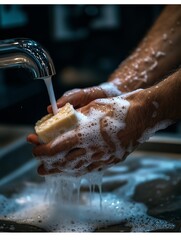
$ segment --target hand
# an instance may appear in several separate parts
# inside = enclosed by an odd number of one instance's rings
[[[101,170],[121,161],[125,159],[127,155],[131,153],[142,141],[142,135],[147,128],[154,126],[154,119],[151,119],[156,107],[148,102],[142,101],[143,97],[141,95],[143,91],[136,91],[122,97],[118,97],[95,100],[83,107],[77,110],[79,113],[80,121],[77,128],[61,135],[54,140],[47,144],[42,144],[35,147],[33,152],[36,158],[40,160],[41,164],[38,169],[38,173],[41,175],[45,175],[62,172],[66,174],[81,175],[94,170]],[[38,145],[37,137],[36,135],[30,135],[27,140]],[[149,103],[149,113],[147,112]]]
[[[82,107],[86,105],[92,101],[96,99],[111,97],[121,95],[121,91],[119,91],[117,87],[112,83],[108,83],[108,82],[98,86],[82,89],[75,89],[65,92],[62,97],[57,100],[57,104],[58,108],[62,107],[63,106],[68,102],[74,106],[74,108],[78,108]],[[52,107],[50,106],[49,105],[47,109],[49,113],[52,112]]]
[[[40,159],[41,163],[40,167],[37,169],[40,175],[63,172],[69,174],[81,175],[87,172],[97,169],[101,169],[114,163],[119,161],[118,158],[123,157],[124,151],[118,146],[117,142],[118,140],[116,134],[124,125],[124,120],[126,112],[129,106],[129,102],[119,97],[116,99],[102,99],[93,101],[87,105],[79,109],[78,109],[80,121],[78,127],[75,129],[63,134],[50,143],[37,146],[33,152],[36,157]],[[30,135],[28,140],[38,145],[37,137],[34,135]],[[116,126],[113,126],[114,122]]]

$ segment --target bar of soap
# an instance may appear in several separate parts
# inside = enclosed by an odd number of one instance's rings
[[[53,115],[54,114],[48,114],[46,115],[36,122],[35,127],[35,131],[39,138],[43,143],[48,143],[59,135],[65,132],[74,128],[78,120],[77,121],[76,111],[70,103],[66,103],[63,107],[59,109],[57,114]]]

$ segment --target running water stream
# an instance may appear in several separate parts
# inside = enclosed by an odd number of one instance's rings
[[[54,92],[52,82],[52,78],[50,77],[46,77],[48,78],[44,78],[44,81],[46,85],[50,101],[50,102],[52,106],[53,114],[55,115],[58,111],[58,110],[57,106]]]

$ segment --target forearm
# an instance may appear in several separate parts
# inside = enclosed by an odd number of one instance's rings
[[[139,124],[144,128],[142,130],[152,128],[160,122],[169,121],[173,123],[181,119],[181,104],[180,106],[181,100],[181,69],[180,69],[159,83],[153,86],[138,92],[129,96],[128,94],[128,99],[132,105],[134,105],[135,112],[140,118],[137,124]],[[133,122],[135,117],[132,117]]]
[[[118,87],[120,91],[125,92],[131,91],[140,88],[145,88],[150,86],[159,81],[173,69],[177,67],[180,63],[181,55],[181,48],[179,47],[181,40],[181,6],[177,5],[173,5],[165,8],[162,13],[146,36],[136,49],[131,56],[126,59],[110,77],[108,81],[114,83]]]
[[[124,98],[129,101],[130,105],[125,120],[125,129],[120,131],[118,136],[122,143],[125,148],[130,145],[134,148],[147,140],[152,136],[159,130],[164,129],[171,125],[181,118],[181,107],[180,103],[181,99],[181,69],[165,79],[159,83],[153,86],[139,91],[135,91],[124,95]]]
[[[146,90],[147,94],[148,98],[150,93],[150,98],[154,101],[158,103],[158,117],[157,115],[158,121],[169,119],[175,121],[180,120],[181,118],[181,69],[176,72],[168,77],[163,81],[156,85]]]

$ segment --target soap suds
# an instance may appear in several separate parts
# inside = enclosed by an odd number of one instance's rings
[[[165,42],[168,38],[167,34],[165,32],[163,35],[163,39]]]
[[[102,84],[99,85],[100,88],[101,86],[101,88],[105,93],[107,96],[107,97],[111,97],[120,96],[122,92],[119,90],[115,84],[115,80],[114,82],[106,82]],[[117,80],[116,81],[117,83]]]
[[[157,116],[157,112],[155,110],[152,115],[152,118],[155,118]]]
[[[159,107],[159,103],[155,101],[152,102],[152,103],[155,107],[157,110]]]
[[[16,221],[16,222],[30,224],[45,229],[50,232],[92,232],[98,229],[109,229],[109,226],[117,225],[117,229],[124,229],[125,224],[130,227],[130,232],[148,232],[163,229],[167,231],[175,228],[175,224],[171,222],[153,217],[149,215],[147,206],[142,203],[134,201],[133,197],[137,188],[141,184],[146,184],[154,180],[161,179],[168,182],[172,181],[168,175],[169,171],[173,172],[177,169],[181,169],[181,165],[180,161],[172,159],[144,157],[139,159],[129,158],[124,163],[114,166],[106,171],[103,177],[98,174],[89,175],[84,181],[77,178],[72,178],[70,182],[71,186],[67,188],[63,200],[62,200],[56,184],[59,185],[62,180],[60,175],[54,176],[46,176],[46,183],[36,183],[26,184],[24,189],[21,189],[20,192],[15,194],[10,198],[0,195],[0,211],[1,219]],[[102,192],[101,200],[102,204],[100,208],[100,193],[98,185],[102,183],[104,187],[112,186],[112,189]],[[157,186],[157,192],[163,190]],[[67,190],[71,190],[72,185],[73,186],[72,193]],[[180,181],[179,175],[177,181],[175,184]],[[122,186],[121,182],[126,182]],[[13,225],[9,228],[14,229]],[[134,169],[130,166],[135,166]],[[68,197],[67,202],[65,197]],[[137,162],[137,168],[135,164]]]
[[[124,95],[108,99],[98,99],[94,101],[101,107],[105,109],[104,111],[97,109],[92,108],[86,116],[78,111],[77,113],[78,123],[77,130],[72,130],[66,133],[59,136],[53,141],[51,146],[54,147],[61,141],[67,141],[67,137],[71,139],[71,137],[77,135],[78,141],[74,148],[79,148],[87,150],[83,157],[79,156],[75,157],[73,161],[66,161],[64,160],[67,153],[66,151],[62,151],[62,152],[55,155],[53,157],[41,156],[41,160],[44,164],[47,170],[51,169],[53,164],[57,161],[60,163],[57,168],[67,174],[74,174],[86,171],[88,166],[94,162],[92,157],[100,148],[103,152],[101,158],[102,162],[107,161],[115,156],[120,158],[124,155],[125,151],[121,146],[120,140],[118,139],[117,134],[119,131],[125,127],[125,118],[130,105],[130,103],[124,98],[129,94],[124,94]],[[111,115],[107,117],[107,109],[111,108]],[[107,124],[103,124],[103,118],[106,123]],[[103,166],[98,166],[98,169],[107,165]],[[112,164],[111,161],[108,167]],[[61,162],[65,162],[64,164],[61,164]],[[74,166],[77,165],[77,168]]]
[[[158,58],[166,55],[164,52],[160,51],[159,50],[156,54],[156,58]]]
[[[169,125],[173,124],[173,121],[169,120],[166,120],[162,121],[158,123],[152,128],[146,129],[142,135],[137,141],[140,143],[142,143],[146,142],[149,138],[155,134],[155,132],[159,131],[159,130],[167,128]]]
[[[156,60],[149,68],[149,69],[147,70],[152,71],[157,67],[158,63]]]
[[[121,82],[119,78],[116,78],[111,81],[113,84],[120,86],[118,85],[121,85]]]
[[[172,45],[173,43],[173,41],[171,40],[169,40],[169,44]]]

